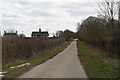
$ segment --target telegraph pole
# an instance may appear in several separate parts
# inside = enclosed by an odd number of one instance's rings
[[[118,60],[118,66],[120,67],[120,60],[119,62],[120,56],[120,49],[119,51],[120,46],[119,42],[120,36],[119,31],[120,33],[120,0],[118,3],[118,26],[117,30],[118,28],[117,33],[117,41],[118,45],[117,48]],[[119,70],[118,70],[118,75],[120,74]],[[119,69],[120,68],[117,68]]]
[[[2,37],[1,30],[0,31],[0,37]]]
[[[120,0],[118,3],[118,20],[120,24]]]
[[[22,33],[23,35],[23,30]]]

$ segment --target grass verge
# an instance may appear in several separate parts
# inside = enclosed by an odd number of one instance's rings
[[[45,52],[45,55],[41,56],[39,56],[35,58],[28,60],[24,61],[24,62],[11,65],[7,66],[8,67],[3,68],[3,71],[7,71],[7,75],[6,73],[5,76],[2,78],[15,78],[19,76],[29,70],[37,65],[38,65],[53,57],[65,49],[71,42],[66,42],[61,45],[55,48],[50,51],[49,50],[46,54]],[[32,65],[17,68],[12,69],[8,69],[12,66],[16,66],[27,62],[31,64]]]
[[[92,79],[93,78],[118,78],[118,69],[117,64],[112,61],[110,62],[109,60],[109,62],[101,58],[95,54],[94,54],[90,51],[86,49],[85,49],[84,45],[82,41],[77,41],[78,53],[79,51],[78,55],[79,53],[79,58],[81,62],[82,63],[88,77]]]

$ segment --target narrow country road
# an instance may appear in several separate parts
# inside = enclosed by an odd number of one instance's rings
[[[51,59],[40,65],[39,65],[26,73],[19,77],[22,78],[87,78],[86,74],[85,73],[81,64],[77,55],[78,52],[77,51],[76,41],[73,41],[67,48],[56,56]]]

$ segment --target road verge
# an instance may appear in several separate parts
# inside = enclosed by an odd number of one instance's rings
[[[88,77],[92,79],[95,78],[113,78],[113,80],[117,78],[118,76],[118,68],[117,64],[112,62],[113,61],[109,61],[109,62],[92,53],[92,52],[88,50],[84,47],[84,43],[81,41],[77,41],[78,53],[79,58],[81,62],[84,67],[86,73]]]

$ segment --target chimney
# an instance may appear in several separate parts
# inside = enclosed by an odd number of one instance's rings
[[[17,35],[17,30],[16,33]]]
[[[39,27],[39,32],[41,32],[41,29]]]

